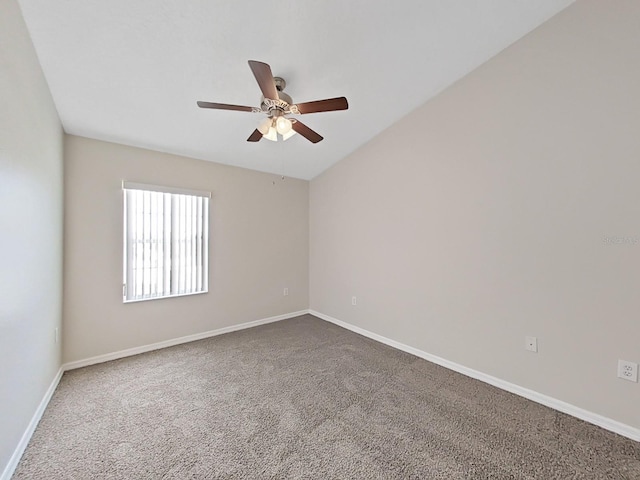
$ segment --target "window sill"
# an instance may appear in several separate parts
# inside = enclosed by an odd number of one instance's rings
[[[125,304],[143,302],[155,300],[160,300],[181,297],[190,296],[204,294],[208,293],[208,290],[205,291],[179,294],[169,295],[150,297],[138,299],[123,299],[123,303]]]

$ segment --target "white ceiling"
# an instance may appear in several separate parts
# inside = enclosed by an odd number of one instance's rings
[[[574,0],[348,0],[305,1],[301,0],[109,0],[18,0],[66,133],[135,146],[304,179],[313,178],[424,102],[570,4]],[[297,134],[286,142],[245,142],[262,118],[261,114],[199,109],[196,100],[259,106],[260,91],[246,60],[259,60],[270,64],[274,74],[287,80],[287,91],[296,103],[346,95],[351,107],[346,111],[312,114],[299,119],[326,138],[315,146]]]

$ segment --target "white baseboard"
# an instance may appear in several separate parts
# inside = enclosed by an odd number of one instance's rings
[[[186,343],[253,327],[291,318],[309,313],[309,310],[302,310],[249,322],[200,333],[177,338],[133,348],[96,356],[80,360],[65,363],[62,367],[64,371],[70,370],[139,354],[168,347]]]
[[[640,441],[640,429],[633,427],[554,398],[489,375],[401,343],[313,310],[309,310],[309,313],[319,318],[397,349],[406,352],[467,376],[481,381],[559,411],[580,419],[636,441]]]
[[[14,451],[14,452],[4,470],[0,476],[0,480],[9,480],[12,476],[41,418],[63,374],[64,371],[61,367],[56,374],[40,403]]]

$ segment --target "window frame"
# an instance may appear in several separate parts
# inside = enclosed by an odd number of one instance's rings
[[[211,192],[174,187],[155,185],[122,180],[123,231],[123,249],[122,253],[123,265],[122,298],[124,304],[203,294],[208,293],[209,289],[209,256],[210,206]],[[201,253],[202,257],[200,265],[202,269],[202,289],[197,291],[147,296],[138,298],[127,298],[129,265],[128,261],[133,255],[129,252],[128,223],[129,209],[127,203],[127,190],[146,191],[174,195],[183,195],[191,197],[203,197],[202,226]],[[170,242],[168,249],[170,253],[169,292],[174,279],[174,271],[172,267],[174,260],[174,250],[173,245],[176,239],[175,235],[171,234],[169,238]],[[170,214],[172,219],[176,211],[172,202]]]

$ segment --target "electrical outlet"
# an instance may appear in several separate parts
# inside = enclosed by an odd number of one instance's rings
[[[56,345],[58,342],[59,344],[59,327],[56,327],[54,331],[54,337]]]
[[[352,300],[351,302],[353,306],[356,306],[357,305],[357,301],[356,296],[352,296]]]
[[[618,377],[632,382],[638,382],[638,364],[636,363],[619,359],[618,364]]]
[[[283,291],[283,296],[288,296],[289,294],[289,289],[285,287]]]
[[[537,353],[538,349],[537,343],[537,339],[536,337],[526,336],[525,339],[525,349],[529,351]]]

